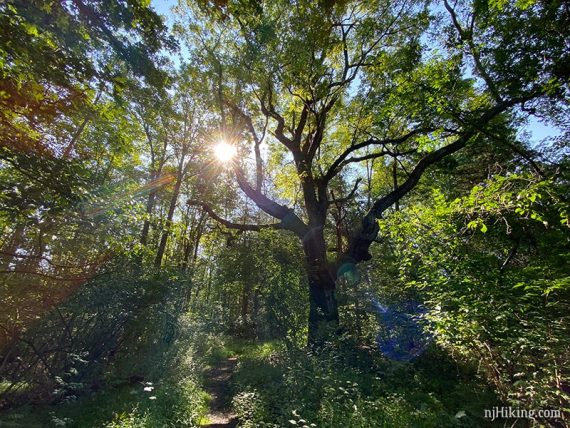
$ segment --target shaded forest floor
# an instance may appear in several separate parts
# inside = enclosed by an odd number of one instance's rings
[[[318,355],[291,344],[279,341],[264,343],[234,339],[210,333],[192,339],[194,343],[181,343],[184,358],[164,354],[156,358],[169,362],[171,369],[163,370],[155,363],[148,363],[149,371],[134,383],[119,377],[119,369],[110,377],[102,389],[49,405],[27,405],[0,414],[0,427],[150,427],[251,427],[264,426],[335,427],[339,426],[401,428],[443,427],[468,428],[502,426],[500,421],[491,422],[483,418],[483,410],[501,404],[488,387],[475,378],[473,368],[459,366],[435,347],[409,364],[389,360],[376,350],[350,342],[337,344]]]

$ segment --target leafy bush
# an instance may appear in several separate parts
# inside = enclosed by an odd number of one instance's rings
[[[438,191],[434,191],[431,203],[420,208],[408,208],[390,217],[382,226],[383,246],[378,250],[403,262],[391,268],[375,267],[371,273],[386,287],[375,290],[386,299],[390,299],[390,293],[418,297],[426,302],[435,338],[439,344],[460,360],[476,366],[493,385],[502,402],[521,408],[564,408],[569,398],[564,386],[570,384],[567,369],[569,364],[567,350],[569,346],[570,280],[568,240],[568,212],[563,201],[567,190],[567,180],[543,180],[531,175],[511,174],[496,177],[474,187],[468,196],[449,201]]]
[[[38,351],[51,347],[55,350],[42,353],[43,365],[30,366],[33,370],[12,371],[12,375],[18,374],[20,379],[29,379],[37,373],[45,373],[33,385],[34,389],[25,391],[27,397],[41,386],[50,393],[46,401],[59,402],[58,406],[42,405],[31,410],[26,407],[15,409],[3,419],[16,421],[20,418],[28,424],[44,424],[48,421],[57,426],[166,427],[195,427],[206,411],[206,396],[201,389],[200,373],[201,363],[196,356],[197,326],[185,313],[184,300],[186,283],[172,279],[168,271],[158,275],[136,276],[126,268],[120,274],[116,273],[85,285],[75,297],[42,320],[34,330],[29,330],[22,340],[34,343]],[[21,361],[33,361],[34,354],[15,348],[22,353]],[[53,343],[60,344],[61,348],[54,348]],[[65,319],[68,323],[66,329],[62,324]]]
[[[282,344],[273,344],[271,352],[257,352],[249,351],[241,355],[238,370],[234,377],[235,398],[234,408],[246,426],[336,427],[340,426],[361,427],[476,427],[490,425],[483,418],[483,409],[491,406],[496,398],[484,386],[473,381],[473,373],[463,370],[434,350],[412,364],[404,364],[384,359],[377,349],[359,349],[354,342],[345,338],[337,343],[331,344],[319,352],[312,352]],[[440,367],[432,368],[437,363]]]

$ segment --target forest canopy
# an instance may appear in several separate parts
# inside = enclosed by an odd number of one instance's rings
[[[0,423],[31,403],[42,405],[52,424],[67,426],[201,426],[208,406],[200,394],[200,368],[230,352],[239,354],[233,409],[243,426],[309,425],[332,426],[488,426],[482,410],[495,406],[562,410],[556,420],[545,417],[520,422],[562,427],[569,414],[569,151],[570,7],[564,1],[383,1],[235,1],[181,0],[169,10],[156,0],[8,0],[0,4]],[[113,410],[88,422],[76,414],[86,396],[125,393],[133,382],[154,390],[156,381],[193,408],[166,401],[141,413]],[[476,398],[469,409],[442,393],[444,381]],[[260,361],[267,365],[268,387],[246,371]],[[341,381],[351,383],[350,403],[332,386]],[[129,424],[115,414],[151,418]],[[48,412],[57,403],[65,403],[60,417]],[[457,371],[456,378],[437,372],[444,366]],[[301,383],[321,375],[312,386]],[[411,380],[400,388],[398,378]]]

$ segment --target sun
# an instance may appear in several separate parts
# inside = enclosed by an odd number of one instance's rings
[[[222,163],[226,163],[230,161],[234,158],[237,153],[237,148],[229,143],[222,141],[215,145],[213,149],[215,157]]]

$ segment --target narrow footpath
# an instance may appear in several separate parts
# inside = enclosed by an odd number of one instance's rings
[[[211,396],[210,408],[209,412],[206,416],[208,423],[202,425],[202,427],[215,428],[233,428],[237,426],[238,422],[237,416],[231,410],[231,395],[230,380],[238,361],[236,357],[231,357],[221,361],[205,373],[205,389]]]

